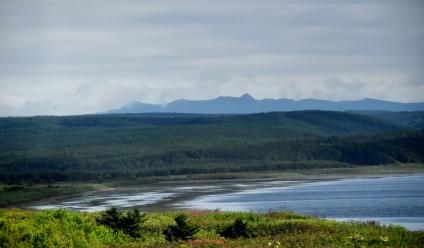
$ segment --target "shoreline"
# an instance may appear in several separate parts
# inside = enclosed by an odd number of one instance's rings
[[[195,210],[191,208],[184,207],[182,203],[200,197],[210,195],[218,195],[229,194],[254,189],[262,189],[276,187],[286,187],[311,183],[342,180],[357,179],[408,176],[424,175],[424,172],[409,172],[411,173],[352,175],[328,175],[301,177],[281,178],[238,179],[232,180],[210,180],[178,182],[163,182],[152,185],[116,187],[92,191],[87,191],[66,195],[52,197],[16,204],[11,208],[16,208],[31,209],[37,206],[55,205],[67,202],[71,200],[94,197],[101,198],[102,195],[106,197],[116,196],[118,198],[122,196],[134,194],[141,198],[147,195],[162,194],[170,194],[151,203],[143,203],[125,207],[117,207],[124,209],[138,208],[142,211],[151,212],[156,212],[182,210]],[[95,209],[96,204],[101,206],[102,201],[93,201],[93,206],[87,206],[87,209],[73,209],[77,211],[93,211],[90,209]],[[127,201],[132,202],[129,196]],[[119,201],[127,203],[124,199]]]
[[[418,175],[424,174],[424,164],[396,164],[392,165],[364,166],[345,168],[316,169],[306,170],[271,171],[255,172],[246,172],[211,174],[198,174],[144,178],[136,180],[126,180],[102,182],[75,182],[27,186],[25,190],[8,192],[0,187],[0,208],[25,208],[36,203],[50,201],[57,201],[88,194],[101,192],[126,191],[137,190],[141,192],[158,191],[169,188],[192,186],[236,184],[265,182],[270,181],[321,181],[351,178],[384,177],[389,176]],[[10,200],[7,195],[15,197],[15,201],[6,205],[3,199]],[[56,191],[47,193],[43,191],[52,189]],[[156,204],[156,208],[162,209],[162,206]],[[33,192],[39,193],[42,190],[42,194],[30,194]],[[198,196],[194,192],[191,197]],[[157,210],[152,207],[148,209]],[[190,197],[189,193],[186,197]]]

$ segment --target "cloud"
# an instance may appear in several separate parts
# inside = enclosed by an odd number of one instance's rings
[[[219,0],[212,3],[205,0],[171,1],[114,1],[110,0],[74,1],[53,0],[38,2],[24,2],[5,0],[0,2],[0,91],[0,114],[71,114],[103,111],[136,100],[161,103],[180,98],[204,99],[222,95],[238,95],[248,92],[257,97],[294,98],[354,99],[368,97],[402,101],[423,101],[424,29],[424,2],[416,0],[394,1],[387,0],[359,1],[354,0],[342,1],[328,0],[324,1],[238,0]]]

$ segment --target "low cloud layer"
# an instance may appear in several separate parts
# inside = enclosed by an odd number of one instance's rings
[[[314,98],[335,100],[358,99],[368,97],[405,102],[424,101],[424,29],[424,2],[419,0],[393,1],[335,1],[227,0],[209,1],[199,0],[177,1],[115,1],[109,0],[87,1],[79,0],[21,1],[5,0],[0,2],[0,115],[79,114],[104,111],[136,100],[153,103],[164,103],[178,98],[205,99],[223,95],[240,95],[247,92],[257,98]]]

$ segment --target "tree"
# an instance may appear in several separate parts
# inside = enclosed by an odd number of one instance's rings
[[[124,214],[120,212],[114,207],[113,207],[103,212],[101,216],[97,221],[100,224],[111,227],[115,232],[121,231],[128,235],[132,237],[140,237],[141,225],[146,219],[146,214],[140,212],[137,208]]]
[[[228,226],[218,234],[226,238],[233,238],[231,239],[242,237],[249,238],[253,236],[253,232],[252,230],[248,228],[247,223],[242,220],[241,218],[237,218],[234,222],[234,223]]]
[[[163,232],[163,233],[168,241],[179,240],[187,240],[191,238],[197,233],[199,228],[197,226],[189,224],[187,221],[187,216],[183,214],[181,214],[175,217],[175,219],[176,225],[169,225]]]

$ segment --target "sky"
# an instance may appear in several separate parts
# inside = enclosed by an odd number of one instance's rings
[[[349,100],[372,98],[404,102],[424,101],[424,0],[368,0],[287,1],[281,0],[148,0],[75,0],[71,1],[61,0],[0,0],[0,116],[35,115],[66,115],[92,113],[113,109],[134,101],[163,104],[176,99],[208,99],[220,96],[239,96],[247,92],[257,99],[270,98]]]

